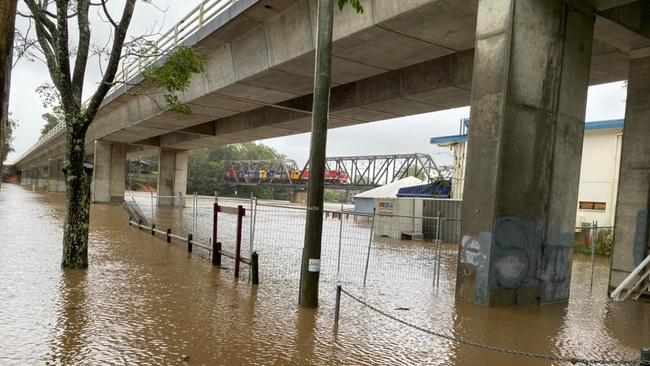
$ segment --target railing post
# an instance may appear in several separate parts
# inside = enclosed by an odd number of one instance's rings
[[[177,24],[174,28],[174,46],[176,47],[178,44],[179,28]]]
[[[335,310],[335,315],[334,319],[335,325],[337,325],[339,320],[341,294],[342,288],[340,284],[338,284],[337,287],[336,291]]]
[[[193,243],[192,245],[193,235],[190,233],[189,232],[187,239],[187,250],[190,254],[193,250]]]
[[[343,204],[341,204],[341,213],[339,219],[340,223],[339,224],[339,232],[338,245],[337,264],[337,268],[336,277],[338,281],[339,279],[340,272],[341,254],[342,241],[343,221]]]
[[[154,236],[155,234],[155,224],[152,223],[151,235]]]
[[[205,2],[206,1],[202,1],[200,5],[199,12],[199,26],[202,27],[204,23]]]
[[[259,258],[258,253],[254,251],[251,255],[251,282],[256,285],[259,284]]]
[[[172,230],[171,232],[171,228],[168,228],[166,232],[166,241],[167,243],[171,243],[171,235],[170,237]]]

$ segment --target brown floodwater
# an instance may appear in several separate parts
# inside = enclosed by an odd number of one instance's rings
[[[297,285],[292,268],[264,272],[272,263],[262,265],[260,286],[251,286],[245,277],[235,282],[231,268],[217,269],[198,251],[192,256],[179,241],[168,245],[160,238],[128,226],[124,213],[116,205],[94,205],[91,212],[90,265],[88,271],[62,271],[60,263],[64,195],[34,191],[15,185],[3,183],[0,194],[0,365],[62,364],[213,365],[451,365],[560,365],[564,363],[528,358],[479,349],[435,337],[391,320],[343,296],[340,323],[334,327],[334,300],[336,281],[326,275],[320,289],[321,299],[319,310],[300,310],[297,305]],[[389,267],[372,270],[367,286],[355,281],[344,282],[344,288],[381,310],[421,327],[477,342],[524,351],[573,357],[630,359],[638,356],[640,347],[650,346],[650,304],[642,302],[612,302],[607,297],[608,259],[598,258],[593,289],[589,287],[590,265],[587,257],[575,256],[570,303],[526,308],[487,308],[454,301],[455,253],[452,245],[443,248],[440,284],[435,286],[428,275],[429,248],[425,242],[396,243],[399,250],[378,244],[378,258],[391,258]],[[273,241],[271,234],[258,244],[263,257],[263,241]],[[290,267],[295,262],[277,262],[277,266]],[[414,275],[412,266],[420,268]]]

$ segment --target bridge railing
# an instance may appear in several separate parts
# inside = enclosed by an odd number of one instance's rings
[[[199,5],[194,8],[174,26],[156,40],[151,43],[141,54],[134,58],[124,60],[121,69],[115,77],[113,87],[109,90],[109,94],[117,89],[119,85],[127,83],[132,78],[143,72],[149,67],[168,53],[176,48],[210,21],[230,8],[237,0],[203,0]],[[53,138],[58,137],[65,128],[65,122],[62,121],[46,134],[39,138],[39,140],[20,156],[15,162],[19,162],[35,150]]]

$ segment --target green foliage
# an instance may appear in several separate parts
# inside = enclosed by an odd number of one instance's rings
[[[606,256],[610,256],[613,248],[614,238],[613,231],[609,229],[599,230],[596,236],[595,251],[595,255]],[[582,240],[577,240],[575,249],[580,253],[587,255],[591,255],[591,244],[588,238]],[[583,235],[583,233],[578,233],[578,235]]]
[[[361,5],[361,0],[338,0],[338,6],[341,11],[342,11],[344,7],[348,4],[354,9],[357,13],[362,14],[364,13],[364,9],[362,3]]]
[[[345,194],[339,191],[329,190],[326,189],[324,193],[324,200],[325,202],[334,203],[345,203],[347,202]]]
[[[5,125],[3,130],[4,134],[3,139],[4,137],[3,151],[0,152],[2,157],[2,162],[6,161],[8,154],[15,151],[12,144],[14,139],[13,134],[17,126],[17,122],[12,118],[10,113],[7,119],[7,123]]]
[[[145,78],[154,84],[165,89],[165,99],[169,107],[169,110],[176,113],[187,114],[191,113],[191,108],[180,100],[179,94],[188,88],[191,81],[191,77],[195,74],[204,72],[204,65],[208,57],[190,47],[186,47],[177,49],[170,54],[163,66],[156,68],[152,68],[144,72]]]
[[[44,136],[46,134],[61,122],[65,120],[65,116],[63,110],[61,106],[56,106],[51,110],[53,111],[42,114],[42,117],[46,124],[41,128],[41,136]]]

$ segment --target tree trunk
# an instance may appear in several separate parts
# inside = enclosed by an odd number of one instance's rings
[[[0,137],[0,178],[4,160],[4,148],[6,129],[6,125],[8,121],[8,113],[11,71],[15,22],[17,0],[2,0],[0,3],[0,99]]]
[[[67,207],[64,228],[63,247],[62,268],[75,269],[83,269],[88,267],[88,244],[90,201],[90,194],[92,175],[92,169],[84,167],[85,151],[85,131],[77,131],[73,128],[68,128],[66,139],[66,159],[64,163],[64,169],[66,181],[67,199]]]
[[[312,128],[310,152],[310,172],[308,182],[308,191],[305,236],[301,270],[299,305],[304,308],[314,308],[318,306],[318,293],[321,251],[323,215],[324,178],[327,130],[329,109],[331,74],[332,38],[334,4],[333,0],[318,0],[318,22],[314,95],[312,113]]]

